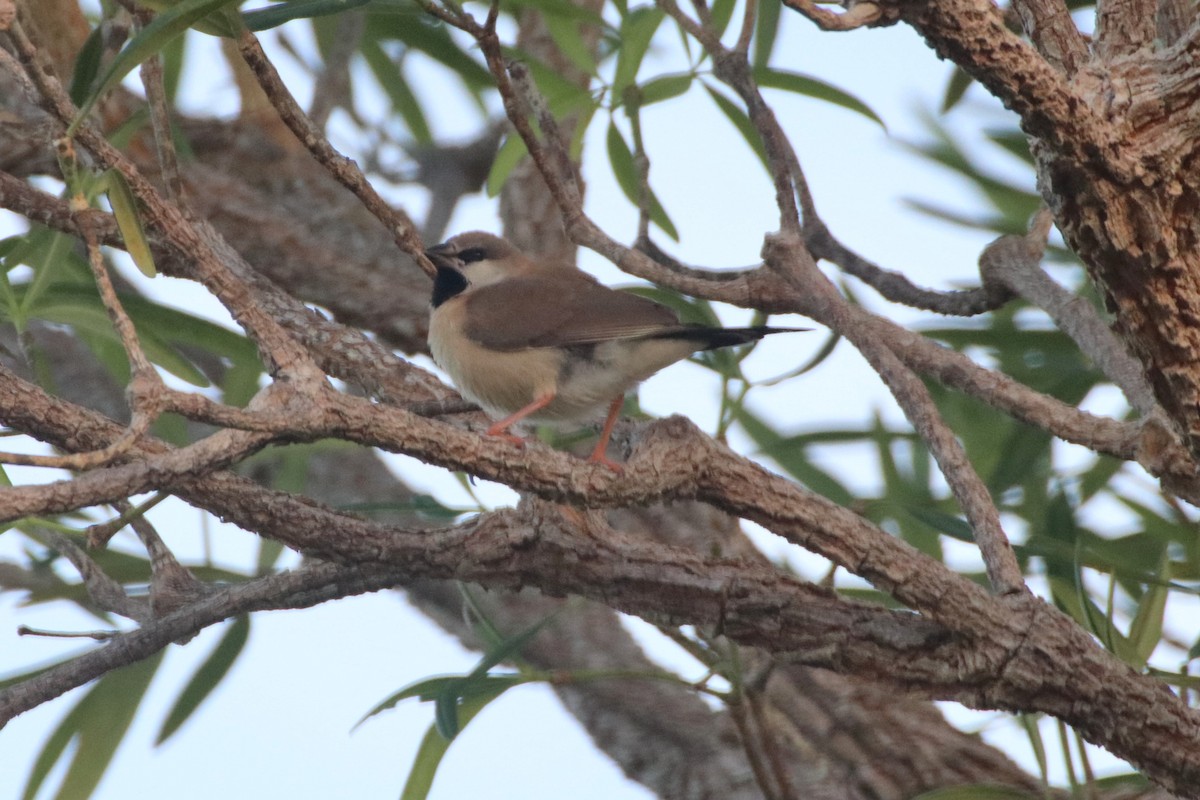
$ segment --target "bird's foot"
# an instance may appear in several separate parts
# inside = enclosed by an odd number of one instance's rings
[[[524,447],[528,440],[525,438],[512,433],[505,429],[497,426],[493,426],[485,431],[486,436],[498,438],[503,440],[518,447]]]
[[[596,463],[604,466],[617,473],[621,473],[625,470],[622,464],[609,459],[603,451],[597,450],[592,453],[587,460],[590,463]]]

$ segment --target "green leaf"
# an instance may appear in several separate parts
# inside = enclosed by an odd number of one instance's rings
[[[623,101],[625,90],[634,84],[639,69],[655,33],[665,16],[664,12],[657,8],[649,6],[641,6],[630,11],[622,20],[620,28],[620,46],[617,57],[617,63],[611,88],[611,97],[614,107]]]
[[[573,112],[592,111],[597,105],[597,101],[589,90],[571,80],[558,69],[552,68],[536,57],[519,49],[506,47],[502,50],[506,57],[519,60],[527,66],[539,90],[543,95],[551,112],[558,118]]]
[[[141,218],[138,213],[137,202],[123,174],[119,170],[111,169],[105,172],[103,183],[127,252],[138,268],[145,276],[153,278],[158,273]]]
[[[774,69],[763,66],[755,69],[755,79],[761,87],[779,89],[818,99],[858,113],[879,124],[886,132],[887,128],[881,117],[862,101],[852,95],[817,78],[799,73]]]
[[[360,50],[380,85],[391,100],[394,107],[403,119],[414,140],[420,145],[432,145],[433,137],[420,103],[398,65],[386,54],[376,41],[366,39],[360,43]]]
[[[152,21],[136,34],[116,56],[97,86],[90,94],[67,130],[67,136],[71,137],[99,99],[123,80],[125,76],[144,61],[157,53],[173,40],[183,34],[192,26],[209,16],[240,0],[183,0],[156,14]],[[236,35],[235,29],[223,35]],[[227,17],[213,18],[223,20]]]
[[[578,22],[603,28],[610,27],[600,14],[581,4],[574,3],[569,0],[507,0],[508,4],[522,8],[532,9],[540,12],[547,17],[556,17],[562,19],[570,19]]]
[[[543,19],[547,30],[560,53],[565,56],[575,68],[590,76],[596,76],[597,65],[592,54],[592,48],[583,40],[577,20],[555,15],[546,15]]]
[[[687,92],[690,88],[695,76],[691,72],[682,74],[661,76],[647,82],[640,87],[640,104],[644,106],[678,97]]]
[[[14,317],[14,322],[21,328],[27,318],[34,315],[33,310],[42,299],[47,290],[66,273],[68,277],[82,276],[82,271],[75,268],[83,267],[89,276],[91,270],[81,258],[71,252],[74,241],[71,236],[44,229],[36,232],[31,231],[27,239],[28,248],[22,248],[10,255],[9,262],[19,261],[27,264],[34,270],[34,277],[25,287],[21,297],[19,317]]]
[[[472,671],[457,682],[446,684],[435,699],[435,718],[440,733],[447,739],[453,739],[459,730],[456,711],[462,698],[491,694],[495,677],[487,673],[492,667],[515,656],[548,624],[558,616],[555,612],[546,616],[525,630],[501,642],[487,651]],[[509,687],[504,685],[496,694]]]
[[[85,101],[98,73],[104,48],[102,28],[98,26],[92,30],[85,41],[76,58],[69,89],[69,95],[73,103],[78,107]]]
[[[650,299],[675,311],[683,323],[712,327],[721,327],[721,322],[710,302],[691,297],[659,286],[630,286],[621,288],[625,291]]]
[[[250,629],[250,616],[244,614],[235,618],[210,655],[200,666],[184,688],[168,713],[155,740],[155,745],[160,745],[178,730],[212,692],[228,672],[246,644]]]
[[[945,513],[933,508],[925,506],[908,506],[905,510],[912,516],[925,524],[954,539],[969,543],[974,543],[975,539],[969,524],[960,516]]]
[[[1128,663],[1136,669],[1143,669],[1154,651],[1162,640],[1163,623],[1169,591],[1162,582],[1150,586],[1142,597],[1129,629],[1129,641],[1132,659]],[[1170,558],[1164,547],[1162,554],[1158,573],[1160,578],[1169,575],[1170,567]]]
[[[518,164],[527,154],[527,149],[525,143],[521,137],[515,133],[508,136],[499,149],[493,162],[486,181],[486,191],[489,198],[495,198],[500,192],[508,177]]]
[[[765,68],[768,64],[777,38],[782,5],[781,0],[758,0],[758,14],[755,24],[755,34],[752,64],[755,69]]]
[[[352,728],[355,729],[371,718],[385,711],[390,710],[404,700],[414,698],[427,702],[434,701],[449,686],[461,686],[463,679],[462,675],[448,675],[428,678],[415,682],[388,696],[364,715]],[[542,679],[540,677],[515,674],[509,675],[489,675],[486,684],[477,684],[485,693],[494,690],[498,682],[509,682],[509,688]],[[461,696],[471,696],[475,693],[468,686],[468,691]]]
[[[713,0],[711,7],[712,28],[717,32],[718,37],[723,36],[729,24],[736,6],[736,0]]]
[[[481,102],[480,91],[494,86],[494,80],[489,71],[457,44],[445,26],[433,23],[423,14],[418,13],[415,4],[401,7],[368,6],[366,30],[363,37],[380,41],[393,40],[401,42],[410,48],[421,52],[445,66],[455,73],[477,101]]]
[[[277,3],[266,7],[245,12],[241,15],[244,23],[249,29],[256,32],[270,29],[296,19],[318,17],[340,13],[366,5],[372,0],[294,0],[294,2]]]
[[[841,338],[839,334],[830,332],[825,341],[817,351],[806,361],[794,368],[776,376],[754,382],[754,386],[774,386],[804,374],[815,369],[827,360],[834,351]]]
[[[403,501],[339,504],[337,508],[351,512],[367,514],[382,512],[398,512],[418,515],[426,519],[443,522],[450,522],[459,518],[466,514],[476,513],[479,509],[462,507],[448,507],[431,495],[417,494]]]
[[[803,446],[797,446],[795,437],[785,437],[757,416],[750,413],[744,406],[734,411],[735,419],[765,455],[771,457],[789,474],[810,490],[822,495],[841,505],[849,505],[857,498],[832,475],[813,464]]]
[[[161,52],[163,63],[163,78],[165,94],[169,103],[174,104],[182,75],[186,50],[186,37],[179,37],[166,45]],[[181,157],[190,156],[191,152],[190,144],[186,139],[177,129],[173,127],[173,132],[177,149]]]
[[[952,73],[945,90],[940,108],[940,112],[944,114],[953,109],[962,99],[974,80],[966,71],[956,66]]]
[[[610,164],[619,185],[626,197],[635,205],[639,204],[640,184],[638,172],[632,151],[615,125],[610,122],[606,141]],[[678,232],[652,189],[648,189],[649,217],[654,223],[675,241],[679,240]]]
[[[401,800],[424,800],[428,795],[439,766],[453,741],[442,736],[439,732],[438,726],[434,725],[429,728],[422,741],[402,792]],[[499,694],[491,696],[480,695],[465,699],[455,710],[454,728],[461,730]]]
[[[61,798],[87,798],[95,790],[121,742],[160,663],[163,651],[146,659],[104,675],[67,715],[51,735],[35,762],[23,796],[27,800],[33,799],[47,776],[73,740],[77,744],[57,796]]]
[[[732,101],[705,83],[704,87],[718,107],[741,134],[753,151],[759,158],[766,170],[770,172],[765,146],[755,127],[746,113]]]

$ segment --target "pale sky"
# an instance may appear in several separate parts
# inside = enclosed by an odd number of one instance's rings
[[[185,800],[217,797],[396,798],[419,741],[432,719],[432,707],[411,701],[349,733],[360,716],[397,688],[430,675],[469,671],[479,655],[463,651],[391,591],[299,611],[255,615],[249,647],[215,694],[173,739],[157,750],[152,743],[158,726],[185,681],[212,649],[224,628],[209,629],[183,648],[173,646],[96,797],[100,800],[157,797]],[[904,26],[845,34],[822,33],[786,10],[774,66],[819,76],[866,101],[887,123],[891,137],[866,118],[818,101],[773,92],[769,97],[797,147],[822,214],[834,232],[859,252],[923,285],[948,288],[977,283],[975,263],[989,236],[941,224],[905,208],[902,199],[912,197],[969,210],[979,207],[971,189],[911,156],[900,142],[926,138],[919,112],[935,110],[950,71]],[[686,97],[648,110],[644,122],[652,166],[651,181],[683,236],[674,252],[685,261],[711,266],[752,264],[777,215],[763,170],[702,89],[695,87]],[[627,800],[651,796],[593,749],[586,736],[545,688],[520,688],[485,710],[453,745],[434,786],[432,798],[501,797]],[[821,369],[772,389],[755,392],[755,405],[788,431],[866,423],[876,411],[892,422],[901,419],[879,382],[848,347],[842,346]],[[23,610],[12,593],[0,596],[0,676],[85,648],[79,643],[14,636],[17,623],[59,630],[96,627],[93,619],[59,604]],[[18,797],[33,759],[56,724],[82,694],[77,691],[19,717],[0,733],[0,800]],[[650,379],[641,392],[643,407],[652,413],[684,412],[710,430],[717,411],[714,381],[703,369],[685,363]],[[598,116],[587,144],[588,210],[614,237],[628,241],[635,235],[635,214],[620,194],[604,160],[605,121]],[[196,37],[205,65],[192,61],[182,94],[193,113],[234,113],[236,100],[208,38]],[[424,95],[436,135],[453,140],[474,134],[478,117],[431,73]],[[150,516],[184,562],[201,558],[200,512],[168,502]],[[396,457],[389,459],[403,479],[451,504],[464,501],[447,472]],[[767,341],[747,367],[763,377],[799,364],[824,338],[818,332],[798,359],[793,344]],[[165,302],[227,319],[216,304],[181,282],[158,278],[145,289]],[[252,558],[254,538],[211,521],[207,523],[219,562],[238,567]],[[499,229],[494,200],[476,196],[463,204],[450,230]],[[873,459],[850,460],[841,452],[830,468],[860,489],[876,485]],[[642,77],[673,69],[668,60],[678,38],[665,22]],[[951,124],[975,114],[1000,123],[1004,114],[975,87]],[[814,577],[824,571],[823,562],[764,535],[766,546]],[[581,263],[612,284],[630,280],[588,252]],[[1009,737],[1007,752],[1032,769],[1034,763],[1027,743]],[[669,645],[647,632],[655,652],[673,663],[686,663]],[[485,486],[480,491],[491,503],[508,503],[509,491]],[[17,556],[20,541],[0,536],[0,558]],[[418,218],[423,200],[418,191],[400,196]],[[908,324],[933,317],[903,310],[893,316]],[[59,767],[38,797],[51,797],[63,771]],[[957,717],[979,725],[992,715],[956,713]],[[854,287],[872,307],[883,308],[869,289]],[[997,170],[1021,174],[1002,160]],[[745,312],[727,311],[732,324]],[[114,546],[133,547],[128,537]]]

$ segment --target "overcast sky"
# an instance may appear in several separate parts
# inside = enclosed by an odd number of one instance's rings
[[[432,708],[412,701],[350,733],[356,720],[383,697],[409,682],[436,674],[469,671],[479,656],[461,649],[392,592],[335,602],[303,612],[276,612],[254,616],[250,644],[232,673],[187,726],[162,748],[153,748],[153,736],[181,687],[223,632],[221,626],[170,652],[96,797],[105,800],[150,797],[209,800],[214,797],[396,798],[420,738],[432,720]],[[823,217],[837,235],[861,253],[926,285],[943,288],[976,283],[975,261],[989,236],[936,222],[903,207],[906,196],[969,210],[978,206],[970,189],[911,156],[900,143],[927,137],[920,115],[936,108],[950,71],[904,26],[845,34],[822,33],[787,11],[774,66],[819,76],[865,100],[886,121],[890,135],[862,116],[814,100],[772,93],[777,112],[798,149]],[[764,171],[702,89],[647,111],[644,121],[655,189],[682,234],[675,252],[684,261],[711,266],[752,264],[777,217]],[[433,798],[500,797],[625,800],[650,796],[593,749],[586,736],[546,689],[522,687],[489,707],[453,746],[434,787]],[[789,431],[867,422],[875,412],[901,419],[876,378],[848,348],[842,346],[826,364],[807,376],[755,394],[756,406]],[[12,593],[0,596],[0,676],[85,647],[69,641],[15,637],[17,623],[60,630],[95,628],[95,620],[59,605],[22,610]],[[82,694],[78,691],[19,717],[0,733],[0,800],[19,796],[33,759],[54,726]],[[717,413],[715,383],[705,371],[687,364],[674,366],[645,384],[640,398],[650,413],[684,412],[711,431]],[[604,123],[598,119],[590,135],[585,166],[589,213],[617,239],[632,240],[636,221],[604,162]],[[237,101],[211,39],[197,35],[182,94],[184,109],[196,114],[233,114]],[[479,118],[434,69],[420,87],[436,134],[449,140],[475,134]],[[172,548],[186,561],[202,559],[201,513],[169,502],[151,514]],[[774,375],[803,361],[824,337],[813,333],[804,345],[768,340],[747,365],[758,376]],[[464,501],[456,482],[443,471],[396,456],[390,460],[404,480],[453,504]],[[217,304],[194,286],[158,277],[145,290],[165,302],[228,320]],[[255,539],[210,520],[206,522],[219,561],[236,568],[253,558]],[[450,232],[477,228],[498,231],[495,201],[480,196],[464,202]],[[855,487],[875,486],[874,463],[867,457],[829,465]],[[669,55],[678,37],[665,24],[642,76],[676,68]],[[1003,120],[1000,110],[975,87],[959,116]],[[764,536],[767,547],[815,577],[824,563]],[[612,284],[630,280],[588,252],[581,262]],[[702,673],[649,632],[655,652],[696,676]],[[15,558],[23,542],[12,534],[0,538],[0,558]],[[503,488],[481,487],[489,503],[503,504],[513,495]],[[1007,749],[1032,769],[1029,747],[1018,740]],[[415,191],[400,196],[418,218],[424,198]],[[902,312],[894,316],[907,323],[929,318]],[[979,725],[988,715],[956,715]],[[744,318],[744,312],[727,310],[730,324]],[[1011,163],[1000,160],[996,169],[1017,174]],[[61,767],[46,784],[52,790],[61,776]],[[859,293],[877,308],[869,289]],[[133,548],[130,537],[113,544]]]

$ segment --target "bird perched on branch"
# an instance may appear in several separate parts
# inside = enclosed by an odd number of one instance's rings
[[[620,471],[620,467],[604,455],[626,391],[659,370],[698,351],[750,343],[772,333],[807,329],[762,327],[720,328],[681,323],[674,311],[649,299],[607,287],[571,265],[531,260],[505,239],[483,232],[467,232],[425,251],[436,267],[428,341],[434,361],[448,373],[461,393],[498,420],[485,433],[520,442],[508,429],[522,421],[558,424],[589,421],[598,418],[607,404],[608,412],[599,440],[589,459]]]

